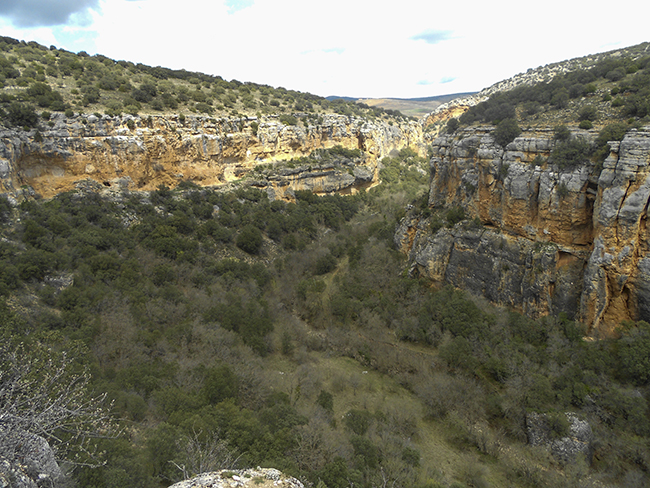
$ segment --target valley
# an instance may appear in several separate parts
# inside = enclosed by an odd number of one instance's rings
[[[452,488],[471,487],[645,486],[650,472],[648,388],[650,343],[646,228],[650,155],[650,60],[646,45],[556,65],[509,80],[468,98],[452,100],[417,121],[396,111],[189,72],[129,64],[2,38],[0,66],[3,70],[0,141],[0,354],[0,430],[0,478],[29,480],[36,472],[56,486],[163,487],[212,470],[228,481],[246,468],[274,468],[312,488],[382,487]],[[38,430],[47,400],[62,408],[47,429]],[[41,440],[41,459],[20,450]],[[267,483],[260,470],[253,483]]]

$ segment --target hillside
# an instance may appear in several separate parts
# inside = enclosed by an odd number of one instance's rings
[[[388,110],[396,111],[405,115],[420,118],[435,110],[443,104],[458,98],[465,98],[475,94],[467,93],[459,93],[455,94],[422,98],[406,99],[387,98],[379,99],[357,99],[357,103],[367,105],[371,107],[379,107]]]
[[[467,276],[462,270],[476,266],[471,259],[462,264],[454,261],[453,250],[468,247],[461,242],[469,238],[456,235],[454,245],[444,237],[436,244],[436,228],[422,234],[412,257],[425,274],[489,297],[492,301],[515,307],[532,316],[565,314],[586,324],[592,334],[611,333],[624,321],[649,320],[644,259],[647,254],[645,223],[648,198],[645,190],[650,152],[650,43],[628,49],[559,64],[501,83],[491,89],[492,95],[446,123],[445,134],[433,144],[429,204],[433,209],[462,208],[469,218],[475,218],[488,230],[482,237],[489,241],[493,230],[507,237],[508,254],[487,247],[472,259],[482,260],[483,275]],[[527,269],[539,259],[548,261],[540,267],[555,269],[548,274]],[[414,228],[398,238],[410,253]]]
[[[60,192],[74,190],[80,182],[91,180],[98,184],[136,190],[152,190],[162,184],[174,187],[184,180],[206,186],[224,185],[238,179],[259,177],[255,169],[295,158],[306,158],[292,174],[271,182],[260,179],[258,185],[276,193],[278,198],[289,198],[292,191],[310,189],[317,193],[337,191],[351,193],[377,184],[379,160],[393,152],[409,147],[421,154],[426,154],[420,125],[396,112],[340,101],[333,101],[284,89],[225,80],[214,76],[116,61],[100,56],[91,57],[2,37],[0,41],[0,85],[0,116],[6,128],[0,135],[0,188],[20,200],[24,193],[50,197]],[[360,151],[358,169],[308,159],[313,151],[338,147]]]
[[[428,129],[438,133],[450,118],[457,118],[470,111],[464,118],[465,123],[481,120],[493,122],[515,115],[528,125],[538,127],[577,123],[586,119],[598,126],[617,119],[622,121],[628,116],[645,116],[634,107],[637,91],[647,86],[647,82],[640,73],[650,52],[650,43],[644,43],[636,46],[569,60],[532,69],[486,88],[477,94],[466,97],[460,97],[440,106],[425,118],[425,125],[432,126]],[[492,107],[487,119],[476,115]],[[505,112],[497,112],[495,106],[501,106]],[[646,97],[642,89],[641,96]]]
[[[446,132],[428,147],[422,125],[394,113],[283,90],[108,60],[4,39],[4,43],[0,223],[0,479],[37,478],[60,486],[156,488],[214,470],[220,482],[234,483],[247,473],[263,487],[277,471],[246,469],[273,467],[311,487],[642,487],[650,483],[650,412],[648,405],[650,334],[643,297],[647,294],[647,168],[650,163],[647,113],[628,111],[647,100],[647,59],[620,56],[612,70],[575,84],[582,71],[567,71],[552,82],[498,93],[455,122],[437,123]],[[585,89],[562,106],[540,99],[533,114],[523,109],[533,96],[574,86]],[[579,128],[578,113],[586,105],[596,105],[590,128]],[[103,78],[122,76],[114,90],[101,88]],[[601,314],[584,321],[582,310]],[[64,481],[54,459],[68,472]]]
[[[138,115],[202,115],[210,117],[230,117],[275,115],[301,113],[312,115],[335,113],[389,121],[402,118],[401,114],[388,114],[380,108],[364,108],[357,104],[340,100],[331,101],[311,94],[251,83],[243,83],[236,80],[227,81],[220,77],[194,72],[157,67],[110,59],[102,55],[90,56],[83,52],[77,53],[0,36],[0,85],[2,89],[0,103],[5,112],[12,101],[27,103],[41,115],[56,112],[96,114],[118,116],[123,114]],[[20,120],[20,116],[10,111],[8,120],[13,125],[31,125],[28,119]]]

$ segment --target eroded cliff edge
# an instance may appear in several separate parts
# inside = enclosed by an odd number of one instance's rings
[[[650,320],[650,259],[646,221],[650,190],[650,126],[640,130],[630,130],[621,142],[610,142],[611,151],[601,169],[591,162],[564,169],[547,162],[555,143],[552,130],[525,131],[504,149],[494,142],[490,128],[472,128],[436,139],[430,164],[431,180],[428,202],[433,214],[412,209],[401,222],[395,236],[396,243],[410,258],[412,270],[436,282],[445,282],[534,316],[564,313],[587,324],[592,331],[609,332],[623,320]],[[437,228],[435,209],[463,207],[467,220],[452,227]],[[597,135],[592,132],[582,131],[573,135],[590,141]]]
[[[323,115],[315,125],[306,120],[300,125],[284,125],[277,116],[216,119],[204,117],[115,117],[84,115],[68,118],[61,114],[54,114],[48,122],[31,131],[0,128],[0,192],[17,194],[23,188],[29,188],[45,198],[73,189],[79,181],[89,179],[108,186],[117,185],[130,190],[152,190],[163,184],[173,187],[181,180],[188,180],[203,186],[222,184],[245,176],[259,164],[309,155],[313,150],[339,146],[363,151],[364,157],[353,169],[333,165],[300,171],[292,171],[257,183],[267,186],[280,199],[287,190],[311,189],[316,192],[341,191],[351,192],[377,183],[377,162],[392,151],[410,147],[420,153],[425,153],[421,125],[416,122],[406,122],[394,125],[341,115]]]

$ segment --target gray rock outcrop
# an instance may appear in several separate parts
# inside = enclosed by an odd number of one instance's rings
[[[547,414],[528,413],[526,417],[526,428],[529,444],[533,446],[541,446],[550,450],[554,457],[564,463],[574,463],[581,454],[587,463],[591,464],[593,453],[593,435],[591,427],[587,421],[581,419],[575,414],[568,412],[563,414],[568,422],[568,434],[560,437],[554,436],[553,431],[549,423],[549,418]]]
[[[0,488],[10,487],[15,488],[33,488],[40,486],[57,487],[64,481],[64,476],[55,458],[54,453],[46,440],[40,436],[23,431],[9,431],[0,428]]]
[[[243,488],[247,487],[264,488],[304,488],[303,484],[294,478],[289,477],[275,469],[258,467],[254,469],[238,470],[224,470],[200,474],[190,479],[176,483],[169,488]]]

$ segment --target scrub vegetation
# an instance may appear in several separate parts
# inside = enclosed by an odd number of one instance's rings
[[[0,37],[0,117],[8,125],[22,127],[35,127],[40,119],[46,122],[52,112],[62,112],[70,116],[79,113],[94,113],[113,117],[157,114],[178,115],[196,114],[215,117],[277,115],[284,124],[316,123],[323,114],[334,113],[392,122],[407,120],[400,112],[337,99],[330,101],[321,97],[284,88],[234,80],[226,81],[222,77],[114,60],[101,55],[90,56],[84,52],[74,53],[52,46],[48,48],[37,43],[20,41],[7,37]]]
[[[406,205],[426,206],[427,161],[406,150],[382,161],[382,185],[362,194],[345,197],[298,192],[294,202],[268,201],[266,194],[247,186],[228,193],[197,187],[190,183],[108,201],[91,192],[62,194],[49,201],[28,201],[15,208],[1,198],[0,282],[3,332],[15,343],[39,339],[43,346],[74,351],[77,368],[88,372],[87,398],[105,393],[120,435],[91,441],[105,464],[95,468],[79,466],[72,475],[79,487],[162,487],[201,471],[254,466],[273,466],[318,487],[381,486],[437,487],[490,486],[642,486],[648,482],[650,426],[646,393],[650,376],[650,326],[643,322],[622,324],[619,338],[585,342],[581,325],[562,317],[534,320],[486,305],[452,288],[437,289],[404,273],[405,259],[392,244],[394,228]],[[596,440],[593,463],[562,464],[543,450],[526,445],[525,416],[531,412],[548,413],[559,436],[566,434],[563,412],[574,412],[590,421]],[[442,213],[447,226],[467,225],[457,208]]]

